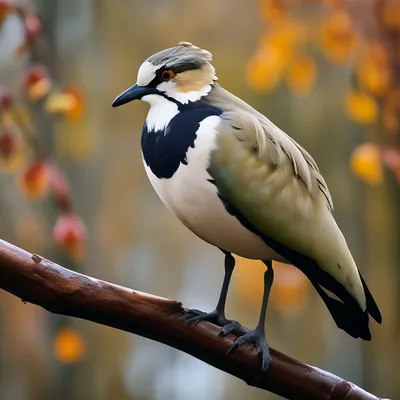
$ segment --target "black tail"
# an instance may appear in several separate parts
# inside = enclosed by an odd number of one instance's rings
[[[362,311],[359,305],[348,293],[344,297],[341,289],[338,297],[340,300],[330,297],[324,290],[319,283],[312,278],[310,280],[329,310],[338,327],[342,329],[355,338],[360,338],[364,340],[371,340],[371,334],[369,328],[369,314],[379,323],[381,323],[382,318],[378,308],[369,290],[361,277],[367,301],[367,306],[366,311]],[[335,291],[331,292],[335,294],[339,292]]]
[[[366,310],[363,311],[356,300],[348,292],[343,285],[326,272],[320,268],[317,262],[309,257],[295,251],[270,238],[262,236],[265,243],[302,271],[309,279],[326,305],[338,327],[342,329],[355,338],[360,338],[366,340],[371,340],[371,334],[369,328],[369,315],[378,323],[382,323],[382,318],[379,309],[361,275],[360,276],[363,286],[366,298]],[[331,297],[324,289],[334,294],[337,298]]]
[[[382,317],[379,309],[375,301],[366,284],[363,278],[360,273],[360,276],[366,297],[367,307],[366,311],[368,312],[377,323],[381,324],[382,320]]]

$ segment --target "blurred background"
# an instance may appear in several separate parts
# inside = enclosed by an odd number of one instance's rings
[[[185,40],[212,51],[220,84],[258,109],[308,149],[318,163],[332,192],[337,220],[383,314],[383,326],[371,322],[372,342],[356,341],[335,326],[331,316],[305,277],[294,267],[275,264],[276,275],[267,317],[267,338],[270,346],[291,356],[335,373],[382,397],[400,398],[398,363],[400,356],[399,193],[400,167],[399,134],[400,86],[400,0],[230,0],[191,2],[180,0],[0,0],[0,237],[72,269],[139,290],[183,301],[186,306],[209,311],[215,307],[223,276],[223,254],[195,237],[166,210],[146,179],[140,155],[140,135],[148,104],[135,103],[115,110],[110,107],[114,97],[136,81],[137,68],[149,55]],[[0,297],[0,396],[1,400],[76,400],[243,399],[277,399],[197,360],[159,343],[89,322],[54,315],[3,292]],[[228,300],[228,316],[251,328],[256,324],[262,295],[263,265],[239,258]]]

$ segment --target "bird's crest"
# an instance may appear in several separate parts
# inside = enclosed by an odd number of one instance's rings
[[[200,48],[187,41],[181,41],[177,46],[163,50],[151,56],[146,60],[152,64],[158,66],[165,66],[166,68],[173,67],[179,69],[180,66],[185,69],[189,66],[193,68],[201,68],[203,65],[212,61],[212,54],[208,51]]]

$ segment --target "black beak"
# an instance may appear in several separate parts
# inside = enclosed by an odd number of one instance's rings
[[[143,86],[140,86],[136,84],[126,90],[117,97],[112,104],[112,107],[117,107],[132,101],[135,100],[139,100],[144,96],[152,93],[154,89]]]

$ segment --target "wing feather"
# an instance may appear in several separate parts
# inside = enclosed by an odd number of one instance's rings
[[[232,95],[233,102],[225,101],[214,96],[211,102],[224,110],[221,122],[217,128],[218,132],[216,147],[211,155],[209,171],[219,191],[258,231],[286,247],[313,260],[326,272],[340,282],[365,310],[365,296],[359,273],[346,242],[331,213],[333,208],[329,190],[314,160],[303,148],[266,118]]]
[[[259,158],[278,168],[282,167],[287,157],[291,162],[294,173],[304,184],[312,197],[322,193],[327,208],[332,212],[334,208],[332,198],[327,185],[315,161],[309,153],[293,139],[279,128],[263,115],[255,110],[240,99],[228,92],[216,84],[209,96],[210,101],[224,110],[224,118],[232,123],[230,124],[243,132],[249,132],[247,139],[257,146],[257,151]],[[268,159],[265,160],[266,151],[268,148]]]
[[[257,234],[280,255],[295,265],[307,275],[327,306],[338,326],[353,336],[369,340],[368,313],[380,324],[381,318],[379,310],[367,287],[363,281],[342,233],[332,216],[333,206],[331,195],[315,161],[308,152],[264,116],[238,98],[216,85],[209,96],[209,101],[224,110],[221,122],[216,128],[218,132],[216,144],[210,159],[209,172],[220,195],[230,207],[230,211],[246,226]],[[330,297],[323,289],[333,292],[341,301]]]

